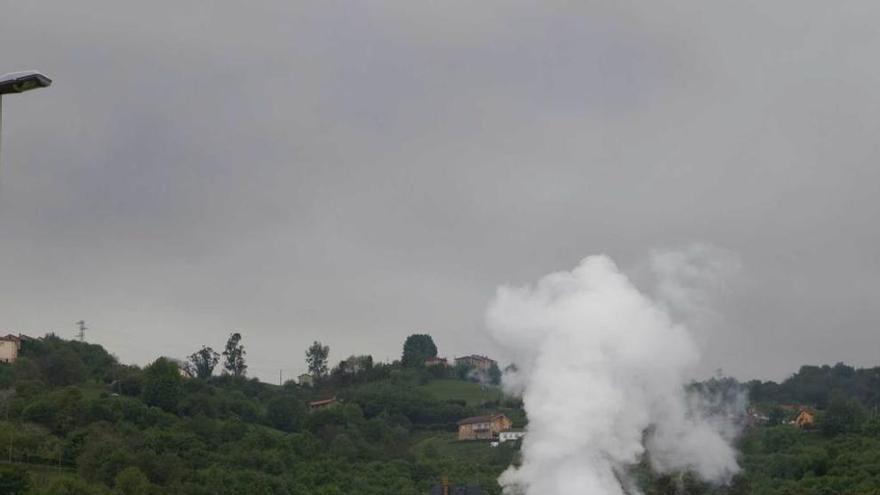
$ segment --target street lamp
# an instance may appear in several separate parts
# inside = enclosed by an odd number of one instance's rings
[[[12,93],[21,93],[29,90],[46,87],[50,86],[52,81],[48,77],[37,71],[24,71],[20,72],[16,72],[0,76],[0,95]]]
[[[0,76],[0,142],[2,142],[2,95],[20,93],[50,86],[52,81],[48,77],[37,71],[23,71],[21,72],[16,72]]]

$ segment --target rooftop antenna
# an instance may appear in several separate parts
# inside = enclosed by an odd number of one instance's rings
[[[88,327],[86,325],[84,320],[79,320],[81,321],[76,322],[76,324],[78,328],[77,338],[82,342],[84,342],[85,332],[85,331]]]

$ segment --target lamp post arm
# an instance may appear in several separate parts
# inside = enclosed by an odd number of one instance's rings
[[[0,97],[0,171],[2,171],[2,99],[3,99],[1,94]]]

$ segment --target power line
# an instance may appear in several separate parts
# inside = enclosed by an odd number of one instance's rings
[[[81,320],[75,323],[78,327],[78,331],[77,336],[80,341],[83,342],[85,337],[85,331],[88,327],[86,325],[84,320]]]

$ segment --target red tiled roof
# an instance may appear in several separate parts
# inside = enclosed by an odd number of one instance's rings
[[[495,415],[478,416],[465,418],[459,421],[457,425],[463,425],[479,423],[490,422],[495,419],[501,417],[506,417],[502,414],[493,414]]]
[[[488,361],[495,362],[492,359],[485,356],[473,354],[472,355],[464,356],[455,358],[456,360],[469,359],[481,361]]]

